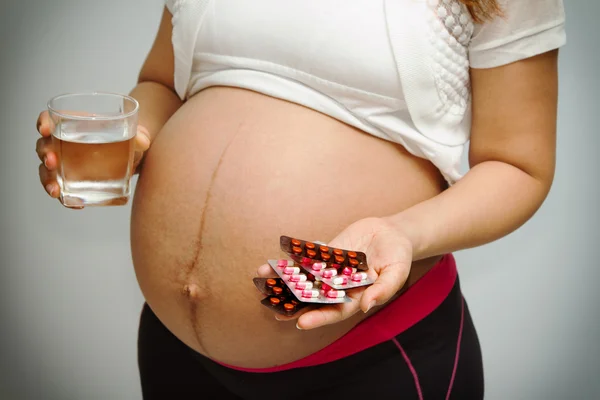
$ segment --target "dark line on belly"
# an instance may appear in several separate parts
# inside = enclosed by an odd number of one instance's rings
[[[224,149],[212,175],[207,189],[207,193],[202,211],[199,230],[197,237],[198,238],[196,248],[195,255],[192,264],[188,268],[186,272],[186,279],[190,277],[192,272],[197,269],[198,259],[203,246],[203,240],[202,240],[206,219],[207,209],[212,196],[211,193],[216,177],[228,150],[239,133],[239,130],[230,140]]]
[[[185,273],[185,279],[186,285],[192,274],[198,267],[199,259],[203,246],[203,235],[206,219],[206,213],[211,197],[211,193],[217,174],[228,151],[235,138],[239,135],[240,129],[238,130],[229,141],[223,151],[212,175],[207,189],[207,193],[204,205],[202,211],[200,225],[197,237],[197,241],[195,255],[193,261],[187,269]],[[198,306],[195,302],[198,300],[190,299],[189,305],[190,321],[198,346],[208,355],[200,339],[200,331],[198,328],[198,318],[197,314]]]

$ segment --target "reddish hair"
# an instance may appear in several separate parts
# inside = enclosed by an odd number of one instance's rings
[[[467,6],[472,16],[476,22],[481,22],[493,19],[494,17],[502,15],[502,11],[500,5],[498,4],[498,0],[458,0]]]

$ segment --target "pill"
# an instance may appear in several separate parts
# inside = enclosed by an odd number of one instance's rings
[[[307,298],[315,298],[319,296],[319,292],[320,291],[311,289],[309,290],[304,290],[302,293],[302,297]]]
[[[293,246],[295,247],[292,247],[292,252],[295,254],[301,254],[302,252],[302,251],[301,247],[297,246]]]
[[[346,276],[348,276],[352,275],[352,268],[346,267],[342,270],[342,274]]]
[[[344,262],[344,258],[341,256],[335,256],[335,262],[338,264],[342,264]]]
[[[291,242],[293,246],[301,246],[301,241],[297,239],[292,239]]]
[[[348,283],[348,277],[346,276],[339,276],[332,279],[333,284],[338,285],[344,285]]]
[[[326,262],[330,261],[331,257],[331,255],[327,253],[321,253],[321,259]]]
[[[323,283],[321,287],[322,290],[326,292],[333,289],[332,288],[332,287],[324,283]]]
[[[298,267],[286,267],[283,269],[283,273],[287,275],[291,275],[296,274],[300,272],[300,268]]]
[[[290,266],[293,266],[293,261],[289,260],[281,259],[277,261],[277,266],[282,268]]]
[[[328,253],[329,252],[329,248],[326,246],[320,246],[319,248],[320,252],[324,253]]]
[[[313,282],[307,281],[296,282],[295,289],[298,290],[309,290],[313,288]]]
[[[266,280],[266,286],[268,287],[272,287],[276,285],[277,283],[275,279],[270,278]]]
[[[363,280],[367,279],[367,274],[364,272],[359,272],[352,275],[352,281],[359,282]]]
[[[273,289],[272,289],[274,294],[277,295],[278,295],[282,294],[283,290],[281,287],[273,287]]]
[[[294,310],[296,306],[294,304],[290,303],[285,303],[284,305],[284,309],[287,311],[292,311]]]
[[[275,297],[271,297],[273,298],[270,298],[270,302],[272,305],[276,305],[280,304],[280,299],[279,299]]]
[[[313,263],[314,262],[311,258],[305,257],[303,257],[302,260],[302,265],[307,266]]]
[[[338,256],[342,256],[343,255],[343,251],[339,249],[334,249],[333,251],[334,255]]]
[[[312,270],[316,271],[320,271],[325,268],[326,268],[326,263],[321,262],[317,262],[312,265]]]
[[[354,258],[350,258],[349,260],[349,264],[353,267],[355,267],[359,264],[358,260]]]
[[[332,278],[332,277],[337,275],[337,270],[333,268],[327,268],[322,271],[322,277],[325,278]]]
[[[351,258],[355,259],[357,257],[357,253],[353,251],[348,251],[347,254],[348,257]]]
[[[307,279],[306,275],[302,274],[296,274],[290,276],[289,281],[294,282],[302,282],[307,280]]]
[[[297,305],[300,303],[296,300],[291,300],[291,302],[293,305]]]
[[[316,252],[313,250],[307,250],[306,255],[310,258],[315,258],[316,256]]]
[[[327,292],[326,295],[329,298],[341,298],[345,296],[345,291],[341,290],[331,290]]]
[[[314,244],[310,242],[306,242],[305,244],[305,248],[307,249],[314,250],[315,248],[315,244]]]

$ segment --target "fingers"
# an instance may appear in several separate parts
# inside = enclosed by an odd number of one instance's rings
[[[38,132],[44,137],[49,137],[53,133],[55,126],[48,112],[49,111],[42,111],[39,116],[36,124]]]
[[[298,318],[297,324],[297,328],[303,330],[309,330],[336,323],[349,318],[355,314],[360,310],[359,303],[357,299],[352,298],[352,302],[324,306],[305,313]]]
[[[379,275],[374,283],[366,289],[360,300],[360,309],[366,313],[375,306],[384,304],[392,298],[400,289],[408,277],[408,273],[410,270],[410,264],[406,265],[402,263],[398,262],[382,268],[379,273]]]
[[[278,276],[268,264],[262,264],[257,270],[257,276],[263,278],[277,278]]]
[[[134,143],[134,167],[137,167],[141,161],[145,152],[149,149],[151,142],[151,137],[149,131],[145,127],[138,125],[137,131]]]
[[[40,181],[46,190],[49,196],[53,198],[58,198],[59,194],[59,189],[58,184],[56,180],[56,175],[55,171],[51,171],[46,168],[44,164],[40,164],[39,169],[39,173]]]
[[[56,169],[58,163],[58,159],[53,147],[52,140],[49,136],[38,139],[36,146],[36,152],[39,158],[50,171]]]

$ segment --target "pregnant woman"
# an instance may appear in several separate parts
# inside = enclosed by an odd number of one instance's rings
[[[565,44],[563,3],[559,0],[518,1],[476,0],[289,0],[167,0],[159,31],[131,95],[140,102],[140,127],[137,135],[139,180],[133,202],[131,241],[134,266],[145,301],[139,332],[139,362],[144,399],[208,399],[323,398],[372,396],[383,399],[482,399],[484,390],[481,353],[475,329],[461,293],[452,252],[489,243],[512,232],[531,218],[550,191],[555,165],[558,48]],[[263,305],[251,279],[269,274],[266,259],[280,257],[279,235],[287,235],[366,253],[375,285],[349,292],[352,302],[306,310],[291,318],[279,318]],[[55,175],[58,159],[49,142],[51,124],[44,113],[38,121],[41,182],[52,197],[59,195]],[[468,140],[470,171],[461,174],[460,163]]]

